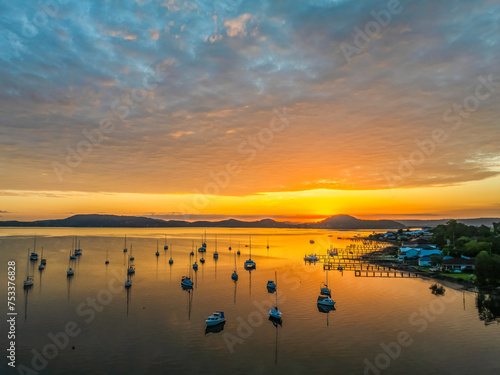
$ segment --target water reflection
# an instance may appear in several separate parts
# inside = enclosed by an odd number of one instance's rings
[[[205,335],[207,335],[209,333],[217,333],[221,332],[224,328],[225,324],[225,322],[223,322],[214,326],[206,326],[205,331]]]
[[[274,327],[275,327],[275,362],[276,366],[278,362],[278,333],[279,327],[282,327],[282,319],[277,319],[270,316],[269,316],[268,320],[272,322]]]
[[[437,283],[432,285],[428,288],[433,292],[431,293],[437,296],[442,296],[444,295],[446,290],[444,288],[442,285],[438,285]]]
[[[480,292],[476,296],[476,306],[478,310],[479,319],[484,322],[485,325],[489,325],[495,323],[500,324],[500,298],[496,297],[496,296]]]
[[[27,321],[28,311],[28,302],[29,290],[32,288],[24,288],[24,308],[25,322]]]
[[[236,305],[236,301],[237,287],[237,280],[235,280],[234,283],[234,305]]]
[[[85,240],[86,253],[70,263],[78,272],[63,285],[68,263],[67,236],[49,236],[53,234],[64,235],[76,229],[48,229],[43,251],[50,264],[39,276],[35,286],[24,292],[24,319],[20,318],[19,342],[29,344],[20,346],[19,358],[31,359],[31,346],[41,351],[49,333],[64,329],[64,323],[70,321],[83,322],[76,312],[78,305],[109,287],[115,296],[101,315],[78,336],[79,348],[85,344],[88,353],[80,357],[60,355],[50,363],[56,374],[130,374],[130,363],[134,363],[134,373],[159,373],[167,367],[174,373],[221,373],[247,373],[259,358],[258,372],[279,375],[296,373],[306,368],[311,373],[319,373],[333,367],[341,374],[363,373],[363,360],[368,358],[373,361],[381,351],[380,344],[394,341],[398,330],[408,330],[416,342],[398,360],[392,361],[387,373],[415,375],[421,374],[422,368],[432,368],[434,373],[461,373],[476,366],[476,373],[487,373],[498,358],[493,348],[500,346],[500,309],[498,300],[484,293],[479,295],[446,287],[445,299],[428,288],[438,281],[424,279],[358,278],[346,267],[342,273],[328,271],[328,281],[341,308],[335,309],[317,305],[314,298],[321,283],[327,281],[322,262],[302,266],[304,251],[311,237],[310,231],[280,231],[273,238],[273,257],[267,258],[266,237],[269,231],[252,229],[252,257],[259,265],[259,271],[249,270],[248,274],[239,267],[239,280],[235,283],[230,277],[235,265],[235,256],[221,251],[218,261],[211,266],[209,257],[200,272],[192,276],[197,287],[190,290],[178,290],[180,278],[190,271],[189,257],[187,253],[196,229],[169,229],[169,238],[174,237],[175,263],[166,272],[165,265],[168,252],[161,252],[165,259],[160,280],[158,260],[151,250],[152,241],[158,237],[158,229],[131,229],[138,274],[134,278],[134,288],[124,291],[123,284],[128,255],[118,251],[123,245],[123,229],[79,229],[79,235],[88,234]],[[37,266],[36,262],[27,264],[27,241],[32,246],[33,237],[3,235],[0,228],[0,256],[13,259],[23,265],[19,278]],[[271,302],[277,297],[264,288],[270,274],[276,271],[281,275],[278,294],[288,299],[283,305],[288,324],[282,327],[279,322],[265,322]],[[414,326],[409,326],[409,317],[422,308],[439,309],[441,301],[446,304],[446,313],[433,315],[434,322],[429,322],[430,329],[419,335]],[[222,309],[235,318],[227,321],[228,326],[205,329],[202,311],[213,311],[214,307]],[[147,339],[169,352],[156,354],[151,347],[133,344]],[[250,230],[233,230],[233,241],[237,242],[247,236]],[[133,303],[140,303],[140,314],[132,308],[132,290],[139,298]],[[481,358],[481,364],[468,364],[465,358],[473,355]],[[235,336],[233,353],[229,352],[225,338]],[[242,339],[245,325],[253,330],[251,337]],[[323,249],[313,250],[320,255],[326,254],[330,244],[324,244]],[[23,296],[19,290],[19,314],[23,313]],[[428,356],[429,352],[440,353],[440,361]],[[236,257],[237,266],[242,266],[246,258]],[[109,248],[109,265],[102,264]],[[194,293],[196,289],[198,310],[194,308]],[[0,276],[5,280],[6,267],[0,270]],[[223,275],[214,282],[215,270]],[[286,360],[279,361],[278,349]],[[27,324],[28,302],[31,315]],[[335,320],[329,329],[329,316]],[[467,311],[463,310],[463,298],[467,304]],[[0,329],[5,332],[5,323],[0,323]],[[237,292],[243,294],[238,301]],[[256,313],[261,316],[259,325]],[[119,264],[123,255],[124,265]],[[238,289],[238,282],[245,284]],[[123,301],[126,308],[123,317]],[[252,290],[252,283],[258,286]]]
[[[131,289],[133,288],[126,288],[126,315],[128,318],[129,312],[129,306],[131,298]]]
[[[319,305],[318,303],[317,307],[319,312],[322,313],[326,314],[326,322],[327,328],[329,325],[329,314],[331,311],[335,311],[337,309],[333,306],[327,306]]]
[[[39,295],[41,295],[42,289],[42,280],[43,270],[45,269],[41,268],[43,269],[39,269]]]
[[[249,296],[251,296],[251,285],[252,273],[252,269],[247,269],[249,274]]]
[[[184,291],[187,291],[188,295],[188,320],[190,320],[192,305],[194,293],[192,287],[187,287],[181,286]]]
[[[67,281],[67,297],[68,301],[70,300],[70,296],[71,284],[73,279],[73,275],[69,275],[66,277]]]

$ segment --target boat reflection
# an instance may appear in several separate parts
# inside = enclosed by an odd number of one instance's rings
[[[275,328],[275,363],[277,366],[278,352],[278,332],[279,328],[277,327],[282,327],[282,319],[279,319],[269,316],[268,320],[272,322]]]
[[[206,326],[205,331],[205,335],[207,335],[209,333],[217,333],[221,332],[224,328],[225,322],[223,322],[214,326]]]
[[[126,288],[126,314],[127,318],[129,314],[129,307],[131,299],[131,288]]]
[[[326,306],[317,304],[319,305],[317,305],[319,313],[325,313],[327,316],[327,326],[329,326],[329,314],[331,311],[335,311],[337,309],[333,306]]]

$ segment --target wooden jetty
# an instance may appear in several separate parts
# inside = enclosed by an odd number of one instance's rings
[[[378,265],[366,263],[354,262],[350,263],[330,262],[323,265],[324,270],[337,270],[340,265],[344,270],[357,271],[355,270],[374,271],[399,271],[400,269],[392,264],[378,264]],[[403,271],[406,272],[408,271]]]
[[[355,276],[358,277],[398,277],[402,278],[405,277],[409,278],[414,277],[418,277],[418,274],[413,272],[403,271],[392,271],[370,270],[355,270]]]

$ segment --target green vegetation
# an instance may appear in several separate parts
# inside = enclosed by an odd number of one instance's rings
[[[500,254],[500,223],[493,223],[493,228],[483,225],[479,226],[469,226],[459,223],[455,220],[450,220],[444,225],[439,225],[432,230],[432,242],[436,244],[446,255],[457,257],[464,255],[470,257],[474,257],[482,251],[486,251],[493,254]]]
[[[476,280],[476,276],[468,273],[449,273],[441,272],[440,275],[450,277],[456,279],[465,280],[467,281]]]
[[[500,324],[500,298],[493,295],[487,294],[481,292],[477,294],[476,302],[476,306],[478,310],[479,319],[483,321],[485,325],[495,324]]]
[[[476,273],[478,283],[481,285],[486,285],[493,286],[500,285],[500,255],[495,254],[491,254],[485,251],[481,251],[477,256],[475,265],[476,267],[475,273]]]
[[[432,240],[442,250],[444,254],[456,257],[464,256],[476,258],[475,265],[475,275],[479,286],[495,286],[500,285],[500,223],[493,223],[493,228],[483,225],[479,226],[469,226],[459,223],[455,220],[450,220],[444,225],[439,225],[432,230],[433,234]],[[442,274],[457,278],[469,279],[469,275],[464,274]]]

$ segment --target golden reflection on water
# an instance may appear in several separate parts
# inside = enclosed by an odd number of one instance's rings
[[[51,360],[51,372],[57,374],[75,368],[74,373],[101,373],[107,369],[109,373],[150,373],[167,367],[174,372],[237,373],[251,367],[258,372],[274,371],[280,373],[324,372],[325,368],[335,368],[341,373],[363,373],[365,358],[373,360],[381,350],[380,343],[394,341],[400,331],[409,332],[413,343],[385,373],[414,373],[407,365],[417,363],[429,351],[439,351],[444,358],[455,358],[444,367],[431,363],[438,369],[466,367],[470,364],[460,359],[473,352],[487,363],[494,363],[497,354],[491,349],[500,345],[498,326],[486,326],[478,318],[474,295],[446,288],[447,303],[442,302],[442,311],[430,315],[425,331],[418,332],[423,326],[422,315],[442,299],[432,294],[429,287],[434,281],[417,278],[379,278],[355,277],[353,272],[329,271],[328,280],[337,309],[328,313],[319,311],[315,300],[327,276],[320,263],[309,264],[302,261],[305,254],[325,254],[329,247],[344,247],[352,242],[347,239],[338,239],[372,231],[334,232],[322,230],[206,228],[207,252],[190,257],[193,239],[198,249],[205,228],[1,228],[0,233],[0,259],[2,264],[13,258],[17,264],[17,282],[21,284],[26,272],[26,249],[33,246],[33,235],[37,234],[37,248],[43,246],[47,267],[40,272],[35,261],[28,264],[36,284],[23,295],[18,291],[19,306],[25,306],[25,311],[19,310],[26,320],[18,323],[18,357],[21,362],[30,362],[32,348],[42,348],[47,342],[47,333],[60,331],[68,321],[76,321],[83,332],[71,341],[77,348]],[[267,320],[267,310],[277,301],[265,286],[277,272],[278,306],[283,315],[283,325],[278,328]],[[227,320],[221,332],[206,332],[205,318],[217,310],[224,310]],[[132,244],[136,272],[132,277],[132,288],[124,289],[129,253],[123,253],[125,233],[128,247]],[[73,236],[80,238],[83,254],[71,263],[76,273],[71,279],[66,276]],[[192,291],[181,290],[180,277],[191,274],[194,284]],[[249,256],[251,235],[252,258],[257,264],[256,270],[246,271],[242,265]],[[230,278],[234,268],[234,254],[239,249],[242,255],[236,256],[238,279],[236,283]],[[168,261],[172,252],[163,250],[165,234],[172,250],[173,266]],[[216,234],[219,260],[213,260]],[[191,269],[196,257],[199,267],[197,273]],[[157,238],[160,243],[160,255],[155,257]],[[205,265],[199,262],[201,255],[206,259]],[[1,268],[0,277],[4,278],[6,270]],[[104,265],[107,252],[110,265]]]

